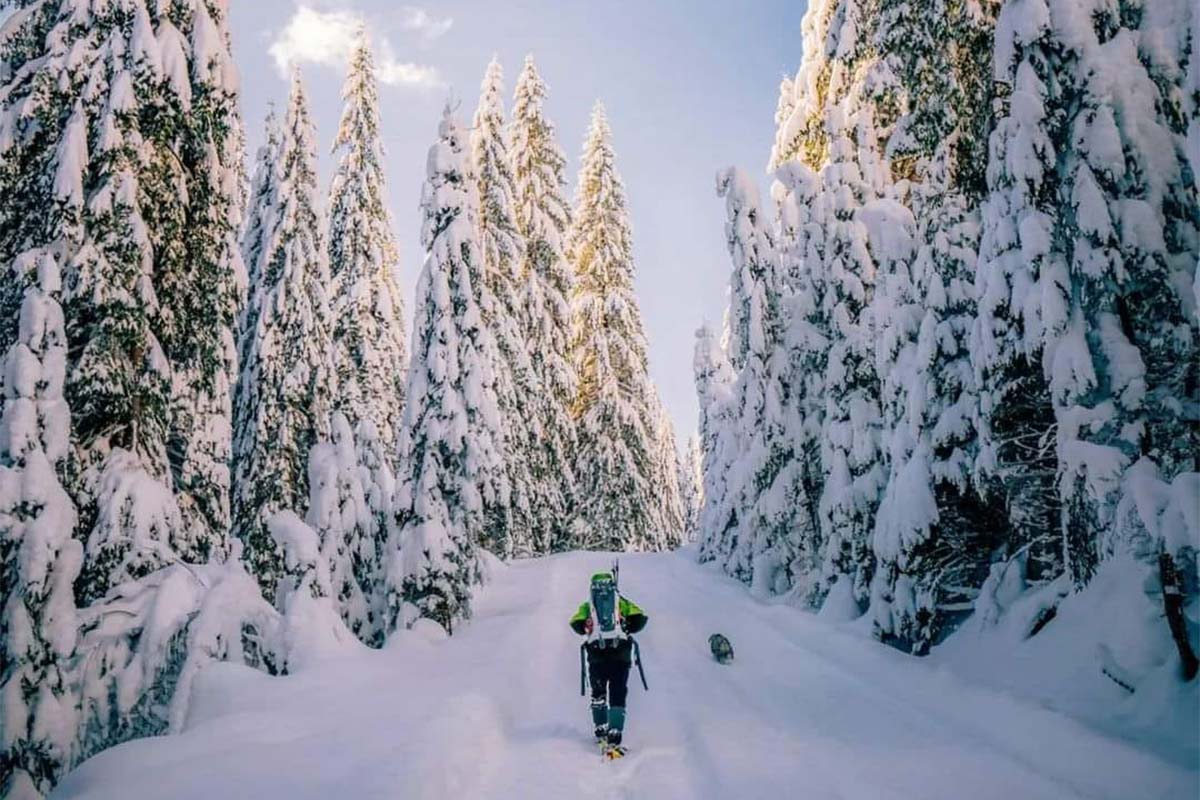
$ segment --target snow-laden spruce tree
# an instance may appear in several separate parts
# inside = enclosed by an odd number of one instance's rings
[[[870,605],[876,633],[923,653],[934,641],[942,621],[938,607],[972,599],[962,588],[980,585],[999,540],[998,509],[985,507],[971,484],[971,468],[976,454],[975,419],[978,400],[968,347],[976,306],[972,281],[978,242],[978,203],[982,173],[975,137],[981,112],[988,105],[990,88],[979,76],[987,69],[978,55],[962,54],[948,44],[953,41],[972,41],[979,50],[990,51],[992,19],[960,3],[941,4],[928,19],[918,19],[903,6],[888,3],[877,35],[900,111],[885,147],[894,171],[911,184],[903,203],[912,211],[915,257],[883,272],[873,303],[889,472],[887,489],[877,517],[873,546],[877,564]]]
[[[234,430],[234,532],[245,544],[245,559],[268,597],[273,597],[281,557],[265,523],[278,510],[306,511],[308,504],[308,454],[313,445],[328,434],[332,387],[328,296],[329,274],[318,195],[314,130],[299,73],[292,77],[290,97],[275,164],[274,197],[265,213],[269,221],[257,263],[251,269],[258,281],[250,289],[239,349],[241,355]]]
[[[737,455],[738,437],[737,417],[732,412],[732,395],[735,376],[723,349],[711,327],[706,322],[695,333],[693,368],[699,408],[699,437],[703,475],[703,499],[698,520],[699,560],[705,562],[717,560],[722,540],[736,519],[731,520],[729,506],[729,484],[730,470]]]
[[[224,5],[191,0],[151,9],[141,0],[96,5],[72,2],[54,6],[25,4],[6,21],[0,101],[0,160],[10,166],[0,178],[6,196],[21,200],[5,204],[0,231],[0,261],[7,263],[29,248],[53,246],[61,267],[68,348],[67,388],[77,442],[65,483],[79,509],[79,536],[90,540],[78,593],[84,600],[95,598],[116,582],[159,566],[164,552],[198,561],[226,550],[230,329],[234,321],[240,268],[234,239],[240,216],[237,80],[230,56]],[[157,531],[164,537],[156,545],[125,526],[130,516],[101,508],[102,484],[121,484],[124,476],[142,475],[161,484],[183,510],[179,526]],[[14,341],[19,284],[5,290],[4,343]]]
[[[1052,2],[1044,36],[1061,62],[1057,65],[1065,98],[1047,94],[1042,99],[1051,114],[1063,114],[1055,177],[1060,212],[1051,239],[1052,265],[1042,290],[1046,369],[1057,422],[1058,476],[1067,570],[1076,588],[1089,580],[1100,557],[1098,538],[1112,527],[1124,472],[1139,456],[1146,455],[1163,468],[1168,481],[1181,469],[1194,470],[1200,430],[1184,409],[1200,398],[1200,355],[1188,287],[1200,247],[1200,212],[1194,187],[1189,183],[1183,126],[1168,109],[1179,64],[1168,56],[1153,56],[1141,50],[1139,21],[1126,15],[1123,3],[1082,18],[1061,2]],[[1001,54],[1019,51],[1020,33],[1002,41]]]
[[[668,549],[681,545],[686,527],[686,515],[679,469],[680,455],[672,421],[666,409],[661,403],[655,391],[650,400],[655,415],[654,434],[654,453],[656,484],[661,487],[655,539],[652,543],[653,549]]]
[[[486,509],[502,501],[501,489],[505,486],[504,444],[494,371],[498,351],[479,304],[485,269],[477,238],[478,195],[476,182],[469,165],[466,136],[448,105],[439,124],[438,141],[430,148],[422,200],[422,241],[428,252],[417,288],[412,356],[401,435],[401,456],[396,505],[399,530],[387,553],[385,585],[388,632],[405,623],[403,605],[411,603],[419,614],[452,631],[459,620],[469,617],[472,589],[482,578],[477,552],[489,533]]]
[[[824,408],[807,418],[820,421],[821,465],[819,510],[826,581],[849,578],[856,601],[865,601],[872,567],[868,543],[884,481],[885,455],[880,446],[879,377],[876,372],[869,307],[881,255],[895,256],[891,234],[899,193],[882,149],[898,109],[893,74],[875,43],[880,21],[880,7],[856,0],[830,1],[812,4],[804,17],[804,59],[795,78],[782,84],[778,108],[776,140],[769,163],[780,183],[773,191],[781,209],[781,243],[787,258],[783,268],[790,284],[806,270],[820,277],[811,300],[796,296],[817,325],[810,331],[825,340],[806,356],[804,346],[793,354],[802,360],[809,358],[826,365],[819,393]],[[815,214],[818,218],[816,235],[804,234],[793,240],[796,220]],[[806,210],[797,209],[793,183],[808,194]]]
[[[776,233],[786,324],[782,343],[788,351],[789,365],[786,415],[799,482],[797,515],[793,540],[795,552],[791,568],[792,589],[798,598],[816,607],[822,601],[826,587],[822,575],[824,559],[824,542],[818,505],[826,484],[822,455],[822,437],[826,398],[824,387],[831,333],[829,309],[826,302],[828,286],[824,271],[824,252],[830,197],[820,191],[821,177],[799,160],[793,159],[779,166],[771,189],[778,213]]]
[[[176,97],[167,107],[180,128],[174,133],[149,121],[143,138],[156,144],[152,179],[142,181],[145,196],[141,203],[158,265],[160,320],[155,326],[174,372],[171,434],[167,443],[173,487],[186,529],[184,554],[194,562],[227,555],[230,523],[232,403],[237,371],[236,327],[246,279],[239,244],[245,209],[244,139],[239,107],[240,81],[233,59],[228,4],[211,0],[191,0],[171,5],[157,4],[156,32],[165,70],[171,73],[177,49],[186,54],[190,87],[185,87],[183,75],[171,75]]]
[[[267,245],[272,225],[272,217],[278,190],[279,171],[277,167],[282,133],[274,103],[270,103],[264,123],[264,141],[255,154],[254,167],[249,184],[247,209],[241,243],[242,258],[247,270],[247,292],[260,283],[261,276],[259,272],[264,263],[264,249]],[[239,341],[249,323],[247,317],[255,308],[249,302],[243,304],[237,332]]]
[[[633,287],[632,243],[623,183],[616,172],[609,125],[602,104],[595,105],[585,143],[567,252],[577,277],[572,304],[572,356],[580,381],[574,410],[578,439],[575,461],[578,518],[584,539],[572,544],[618,550],[641,550],[651,547],[660,533],[654,528],[661,517],[662,497],[655,482],[654,419],[648,382],[645,332]]]
[[[531,505],[536,485],[529,453],[539,447],[535,425],[531,424],[536,406],[534,398],[541,394],[525,343],[519,280],[524,258],[524,241],[518,229],[515,206],[517,193],[503,106],[503,74],[499,61],[492,59],[485,73],[471,134],[472,171],[478,187],[478,236],[484,279],[476,289],[484,319],[497,346],[498,361],[492,369],[502,425],[505,484],[499,497],[485,509],[488,532],[485,545],[501,558],[532,553],[536,541],[545,541],[547,532],[534,528]]]
[[[695,433],[688,437],[683,451],[679,454],[678,467],[678,478],[684,514],[683,541],[687,542],[694,541],[696,537],[700,509],[703,504],[703,462],[699,438]]]
[[[1028,578],[1051,581],[1065,570],[1056,482],[1055,421],[1042,359],[1044,343],[1043,289],[1052,266],[1051,237],[1060,206],[1055,191],[1053,174],[1058,155],[1049,133],[1054,124],[1044,103],[1048,92],[1059,95],[1056,52],[1050,42],[1042,0],[1017,0],[1001,8],[996,35],[996,77],[1000,83],[997,120],[990,136],[987,175],[988,192],[981,209],[982,223],[976,275],[977,312],[971,351],[979,388],[979,434],[978,479],[985,490],[999,492],[1006,502],[1013,551],[1028,546]]]
[[[729,476],[734,493],[733,512],[738,521],[723,544],[723,567],[730,575],[751,583],[759,561],[769,571],[790,561],[791,514],[801,505],[774,496],[776,478],[789,479],[794,454],[785,416],[788,368],[787,352],[781,347],[784,323],[776,246],[762,208],[757,184],[743,171],[730,168],[717,174],[717,194],[725,199],[727,216],[725,231],[732,264],[730,306],[745,308],[741,334],[734,338],[743,342],[742,365],[733,388],[732,409],[741,432],[738,455]]]
[[[877,633],[906,643],[917,652],[924,652],[940,632],[939,604],[970,599],[953,593],[981,583],[1001,529],[994,517],[1003,509],[987,508],[972,486],[971,477],[976,450],[975,419],[978,401],[968,347],[975,313],[973,277],[979,225],[966,194],[952,173],[953,136],[936,146],[934,155],[918,167],[923,180],[913,188],[913,204],[917,211],[917,253],[912,266],[907,306],[895,301],[905,287],[888,297],[890,331],[881,333],[881,342],[907,338],[890,367],[887,415],[890,474],[876,524],[873,547],[878,564],[872,592],[872,614]]]
[[[290,643],[282,636],[279,614],[264,600],[253,577],[246,572],[238,557],[241,542],[231,542],[231,558],[223,563],[191,564],[177,563],[116,587],[101,600],[79,610],[79,639],[74,677],[82,719],[73,753],[77,763],[102,750],[131,739],[180,732],[186,722],[194,678],[212,662],[231,661],[274,673],[286,662]]]
[[[333,404],[345,414],[352,429],[364,421],[372,423],[390,453],[394,446],[403,405],[407,360],[404,305],[397,282],[399,254],[387,209],[377,81],[373,58],[364,32],[352,53],[343,92],[344,108],[332,151],[338,161],[330,187],[328,241],[330,274],[333,282],[330,304],[333,315],[333,355],[337,381]]]
[[[826,476],[819,508],[825,539],[826,578],[832,580],[851,581],[855,600],[866,600],[872,566],[868,542],[885,479],[880,441],[879,378],[875,369],[872,331],[867,311],[877,271],[868,228],[860,211],[872,197],[871,185],[878,176],[868,179],[859,168],[854,141],[872,139],[869,109],[860,109],[860,117],[852,124],[840,106],[829,110],[830,161],[821,169],[823,204],[828,211],[822,270],[827,284],[826,298],[830,337],[824,386],[825,408],[822,435],[822,462]]]
[[[789,161],[798,161],[815,170],[822,166],[827,152],[827,137],[823,123],[824,103],[840,96],[846,73],[831,59],[839,42],[829,31],[841,3],[837,0],[816,0],[808,5],[802,23],[803,59],[795,77],[782,80],[776,113],[776,133],[767,169],[772,172]]]
[[[78,718],[78,705],[71,686],[70,667],[79,631],[72,585],[81,567],[82,547],[72,536],[77,512],[56,471],[65,463],[70,443],[70,413],[63,395],[67,358],[67,340],[62,309],[58,301],[61,290],[60,268],[53,250],[37,248],[20,255],[12,265],[11,277],[27,287],[19,310],[16,337],[3,362],[3,415],[0,419],[0,643],[0,705],[4,709],[0,727],[0,795],[13,798],[36,798],[46,794],[69,765]]]
[[[576,372],[570,357],[570,300],[573,284],[572,269],[564,254],[564,240],[571,221],[570,205],[566,195],[565,157],[555,139],[555,128],[545,115],[543,105],[547,91],[531,56],[527,56],[515,87],[510,128],[510,147],[515,188],[515,212],[517,228],[524,241],[523,291],[524,307],[521,319],[535,385],[541,389],[532,399],[531,426],[536,445],[527,452],[533,481],[530,502],[538,552],[568,548],[570,520],[574,491],[573,457],[575,444],[574,420],[571,412],[576,390]]]
[[[386,634],[384,577],[386,548],[395,534],[396,464],[390,456],[396,445],[384,441],[370,421],[362,421],[354,431],[357,465],[370,519],[370,537],[372,541],[373,561],[370,574],[364,580],[360,576],[360,584],[370,603],[370,613],[373,624],[366,644],[379,645]]]

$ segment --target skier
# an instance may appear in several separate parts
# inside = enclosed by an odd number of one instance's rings
[[[591,694],[591,710],[595,736],[608,758],[618,758],[626,753],[621,743],[626,713],[627,684],[632,662],[633,642],[628,636],[643,629],[648,621],[645,612],[635,604],[618,593],[614,575],[608,571],[592,575],[590,586],[590,601],[583,602],[569,622],[574,632],[589,637],[585,646]]]

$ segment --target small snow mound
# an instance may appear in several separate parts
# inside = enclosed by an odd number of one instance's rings
[[[817,615],[821,619],[835,623],[850,622],[862,616],[862,611],[854,596],[852,582],[839,577],[830,590]]]
[[[485,549],[480,549],[478,557],[478,564],[484,585],[493,582],[507,566],[500,558]]]
[[[422,639],[430,643],[436,643],[446,640],[449,636],[444,627],[434,620],[427,618],[419,618],[412,623],[410,630]]]

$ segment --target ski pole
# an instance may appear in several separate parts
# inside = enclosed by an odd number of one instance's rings
[[[630,637],[634,652],[635,663],[636,663],[641,681],[645,690],[648,691],[648,687],[640,653],[640,647],[637,641]]]
[[[580,663],[581,667],[580,676],[580,693],[582,697],[586,695],[585,686],[586,688],[586,642],[580,645]]]

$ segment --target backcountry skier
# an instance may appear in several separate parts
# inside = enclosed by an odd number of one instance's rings
[[[585,646],[591,697],[591,710],[595,736],[610,758],[625,754],[621,744],[626,714],[627,684],[632,663],[634,643],[628,636],[643,629],[648,621],[645,612],[634,603],[618,593],[615,577],[610,571],[593,574],[590,584],[590,600],[582,603],[570,621],[572,630],[589,638]]]

